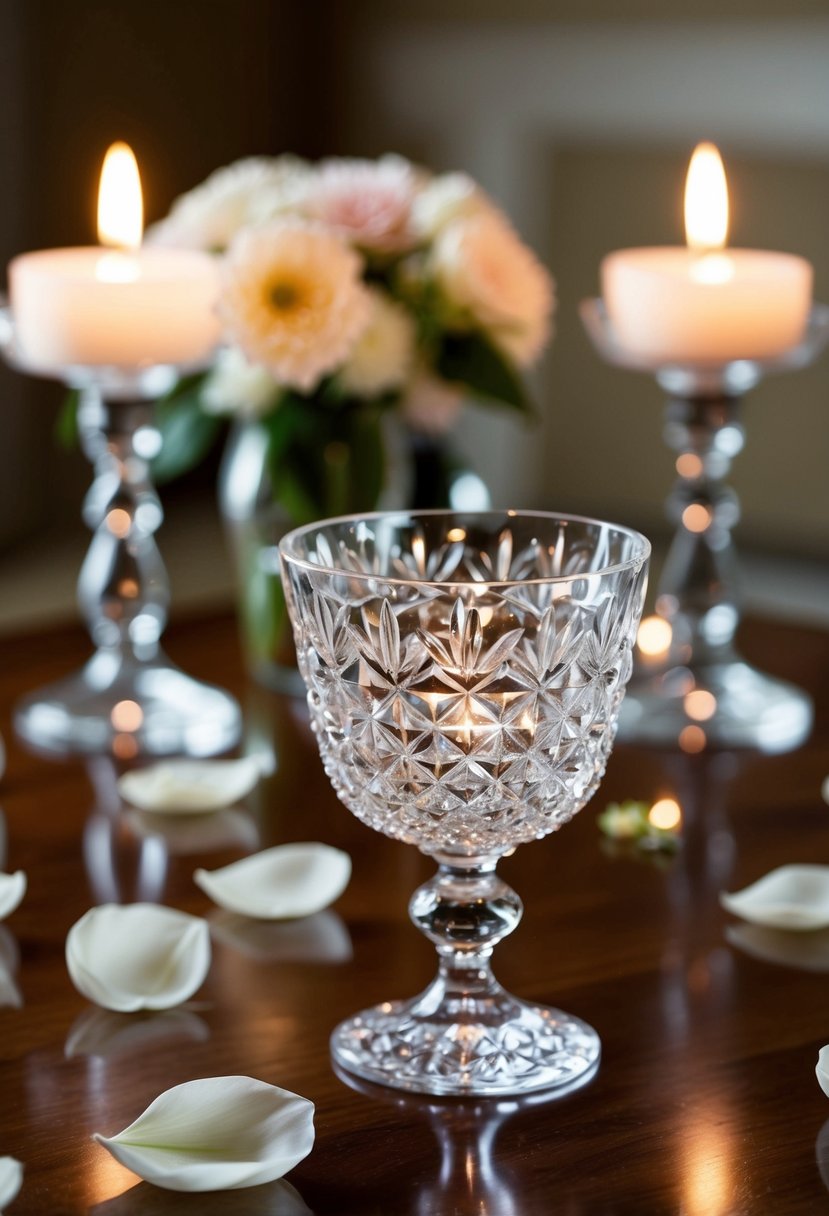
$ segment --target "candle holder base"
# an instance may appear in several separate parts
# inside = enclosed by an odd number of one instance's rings
[[[739,659],[690,670],[686,667],[674,667],[651,675],[635,674],[630,683],[620,712],[618,740],[655,746],[676,747],[688,752],[696,752],[708,747],[723,749],[751,749],[770,754],[786,752],[800,746],[810,734],[813,717],[812,702],[806,694],[792,685],[764,674]]]
[[[124,760],[175,754],[202,757],[226,751],[238,741],[242,721],[237,701],[218,688],[198,681],[181,672],[159,651],[146,661],[101,648],[78,673],[35,691],[16,705],[14,723],[17,734],[32,750],[55,757],[107,753]]]

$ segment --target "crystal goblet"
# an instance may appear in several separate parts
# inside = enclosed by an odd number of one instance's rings
[[[587,1080],[596,1067],[601,1047],[596,1032],[579,1019],[556,1009],[521,1002],[496,983],[489,964],[493,948],[519,921],[523,905],[495,872],[498,859],[517,845],[553,833],[583,807],[600,783],[614,737],[644,595],[650,543],[627,528],[576,517],[508,511],[470,514],[437,512],[381,514],[319,522],[288,534],[280,544],[285,588],[312,720],[326,771],[340,799],[359,819],[387,835],[413,844],[438,862],[437,875],[416,891],[409,904],[412,921],[437,947],[440,973],[415,1000],[388,1002],[348,1019],[332,1035],[332,1053],[340,1066],[370,1081],[418,1092],[458,1095],[515,1094]]]

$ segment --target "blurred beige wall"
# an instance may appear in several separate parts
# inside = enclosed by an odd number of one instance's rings
[[[815,263],[817,299],[829,299],[829,16],[825,3],[695,4],[543,3],[539,0],[481,0],[476,4],[364,0],[350,6],[340,29],[338,150],[371,154],[393,148],[438,168],[465,168],[496,196],[556,275],[559,291],[558,334],[537,382],[541,417],[537,428],[521,435],[510,421],[470,411],[464,425],[464,443],[502,505],[530,505],[606,513],[664,535],[662,501],[672,482],[672,457],[661,441],[661,395],[649,378],[606,367],[592,350],[577,318],[578,302],[596,293],[601,255],[634,244],[682,244],[682,193],[688,156],[701,137],[718,141],[726,160],[732,199],[731,244],[799,252]],[[768,550],[826,557],[829,549],[829,363],[829,354],[814,368],[768,380],[746,400],[747,446],[734,465],[733,482],[743,501],[742,541]]]

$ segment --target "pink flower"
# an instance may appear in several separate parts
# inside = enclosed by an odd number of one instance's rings
[[[460,321],[466,318],[479,325],[505,354],[520,366],[527,366],[538,356],[550,335],[555,290],[550,276],[534,255],[520,240],[506,219],[493,208],[455,220],[439,233],[431,255],[431,269],[449,305],[458,311]]]
[[[433,436],[439,436],[449,431],[455,424],[461,411],[464,398],[463,386],[452,385],[421,367],[414,377],[401,403],[403,415],[411,429]]]
[[[223,270],[223,290],[219,308],[228,338],[240,347],[250,362],[267,367],[281,385],[312,393],[323,377],[342,366],[370,318],[370,296],[361,279],[362,261],[336,234],[300,220],[278,220],[242,231],[230,246]]]
[[[384,253],[405,251],[414,245],[415,239],[410,222],[412,204],[417,187],[417,176],[411,164],[401,157],[390,155],[375,161],[351,159],[335,159],[322,162],[314,183],[305,202],[305,212],[362,249]]]

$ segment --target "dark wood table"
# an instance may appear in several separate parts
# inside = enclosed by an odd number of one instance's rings
[[[199,838],[172,831],[168,840],[118,803],[110,761],[54,763],[28,755],[12,739],[8,712],[16,696],[75,667],[88,651],[83,633],[72,628],[0,642],[0,701],[10,763],[0,791],[7,835],[5,870],[26,869],[30,888],[22,905],[1,927],[0,957],[20,959],[14,978],[21,1004],[0,1009],[0,1152],[25,1162],[25,1183],[9,1212],[41,1216],[92,1211],[99,1216],[240,1213],[478,1216],[809,1216],[829,1210],[829,1101],[816,1085],[817,1050],[829,1039],[829,932],[809,939],[754,934],[732,941],[739,926],[719,908],[718,891],[739,888],[786,861],[829,861],[829,811],[819,792],[829,768],[829,634],[751,622],[742,630],[745,655],[811,689],[819,703],[813,741],[790,756],[658,753],[617,747],[599,795],[564,831],[520,850],[501,867],[526,903],[524,921],[495,954],[498,977],[518,994],[575,1012],[599,1029],[603,1060],[593,1083],[557,1101],[455,1103],[352,1088],[333,1073],[326,1044],[335,1023],[364,1005],[417,992],[432,978],[435,956],[407,919],[407,898],[433,867],[413,849],[385,839],[354,820],[331,794],[300,707],[245,685],[231,618],[211,617],[178,624],[169,630],[168,651],[185,669],[235,690],[246,704],[249,731],[273,742],[279,765],[238,814],[223,817]],[[305,1095],[316,1103],[316,1147],[283,1184],[221,1194],[182,1196],[140,1182],[89,1139],[93,1130],[111,1134],[129,1124],[163,1089],[194,1077],[246,1073]],[[63,958],[67,930],[92,904],[148,898],[212,918],[215,956],[206,985],[186,1009],[155,1017],[98,1013],[71,986]],[[260,846],[314,838],[349,850],[355,864],[352,882],[334,910],[311,922],[269,927],[218,915],[191,879],[198,864],[214,868]],[[668,860],[609,850],[596,828],[596,814],[609,800],[676,796],[685,815],[684,847]]]

